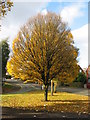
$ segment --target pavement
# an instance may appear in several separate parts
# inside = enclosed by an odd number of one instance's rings
[[[64,87],[58,87],[57,90],[58,91],[71,93],[76,94],[88,96],[90,96],[90,89],[82,88],[76,88]]]

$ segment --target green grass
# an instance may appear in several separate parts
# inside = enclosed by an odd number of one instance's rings
[[[5,83],[3,87],[4,88],[13,88],[13,86],[11,84],[7,83]]]
[[[19,86],[15,86],[9,83],[4,83],[3,87],[2,88],[2,92],[5,93],[11,92],[14,91],[19,90],[21,88]]]
[[[10,107],[19,109],[19,108],[32,110],[41,111],[59,112],[73,112],[88,113],[88,96],[84,96],[80,95],[71,94],[63,92],[59,92],[55,93],[54,94],[52,97],[49,90],[48,99],[48,101],[46,102],[44,102],[44,91],[32,91],[32,92],[21,94],[6,94],[2,95],[2,104],[1,102],[0,106],[6,107]]]

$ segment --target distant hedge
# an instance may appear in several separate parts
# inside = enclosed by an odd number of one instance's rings
[[[83,88],[84,86],[85,85],[81,82],[74,82],[70,84],[70,88],[71,87]]]
[[[80,82],[84,84],[86,83],[87,78],[85,74],[81,72],[77,75],[79,76],[72,82]]]

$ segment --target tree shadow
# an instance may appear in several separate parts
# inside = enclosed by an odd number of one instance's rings
[[[88,102],[89,104],[90,100],[48,100],[48,102],[53,102],[51,103],[56,102],[64,102],[62,103],[66,102],[79,103],[87,103]]]
[[[74,111],[72,111],[72,109],[69,104],[68,107],[66,104],[62,105],[63,104],[55,104],[57,105],[47,106],[38,106],[34,108],[32,107],[28,109],[29,108],[19,108],[3,107],[2,110],[2,118],[10,118],[8,117],[13,118],[35,118],[33,117],[42,118],[63,118],[63,116],[75,118],[85,118],[83,117],[87,118],[90,118],[90,115],[88,114],[86,114],[81,113],[81,112],[79,108],[75,111],[78,111],[78,113]],[[52,111],[56,108],[54,107],[58,108],[57,110],[57,111]],[[68,109],[68,111],[66,110],[65,112],[66,107]],[[72,103],[71,105],[73,107],[74,107]],[[69,111],[70,107],[71,109],[71,111]],[[77,114],[80,112],[81,114]],[[59,112],[58,109],[60,109],[60,110]]]
[[[2,107],[2,118],[10,118],[8,117],[13,118],[33,118],[35,114],[38,114],[39,116],[43,113],[37,112],[33,109],[32,110],[25,108],[27,109],[22,108],[18,108],[6,107]]]

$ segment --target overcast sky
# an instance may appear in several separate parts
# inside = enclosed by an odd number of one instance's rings
[[[69,27],[71,28],[71,31],[73,35],[75,43],[75,47],[76,45],[79,49],[79,58],[78,58],[80,66],[83,68],[86,68],[88,65],[88,0],[75,0],[75,2],[71,0],[43,0],[46,2],[40,2],[40,0],[37,0],[37,2],[34,0],[33,1],[32,3],[32,0],[13,0],[14,2],[14,7],[13,5],[12,9],[10,13],[9,11],[6,17],[2,19],[2,30],[0,32],[0,40],[5,39],[3,38],[9,37],[9,41],[10,47],[12,46],[12,42],[13,40],[16,36],[21,26],[26,23],[29,18],[35,15],[39,12],[43,13],[41,14],[46,14],[47,12],[48,11],[55,12],[61,15],[63,21],[67,22]],[[55,2],[56,1],[58,2]]]

